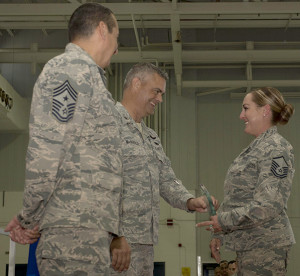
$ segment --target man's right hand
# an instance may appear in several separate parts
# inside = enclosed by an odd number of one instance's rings
[[[110,247],[112,258],[112,266],[114,270],[119,272],[128,270],[130,264],[130,260],[131,250],[130,246],[127,242],[125,238],[126,237],[114,237],[112,241]]]
[[[16,216],[8,223],[8,224],[4,230],[6,232],[10,232],[9,237],[10,235],[11,240],[21,244],[31,244],[37,241],[40,236],[39,231],[39,227],[38,225],[36,226],[32,229],[26,229],[21,226]]]

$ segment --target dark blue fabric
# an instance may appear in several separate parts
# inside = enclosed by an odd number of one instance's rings
[[[38,242],[38,241],[30,245],[29,252],[28,263],[27,268],[27,272],[26,276],[39,276],[38,267],[37,269],[36,258],[35,253]]]

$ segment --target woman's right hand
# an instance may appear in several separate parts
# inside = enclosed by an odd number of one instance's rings
[[[210,245],[211,253],[213,258],[215,259],[217,263],[220,263],[221,259],[220,252],[221,241],[219,239],[215,238],[211,240]]]

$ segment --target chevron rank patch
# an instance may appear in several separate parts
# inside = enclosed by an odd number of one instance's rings
[[[68,80],[66,80],[63,84],[53,90],[52,112],[52,113],[56,118],[59,121],[65,123],[72,119],[74,114],[77,97],[78,93],[73,89]]]
[[[274,175],[274,176],[279,178],[283,178],[287,177],[288,171],[288,165],[285,160],[283,156],[281,156],[272,159],[271,171]]]

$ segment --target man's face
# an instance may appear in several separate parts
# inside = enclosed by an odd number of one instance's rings
[[[150,115],[154,114],[156,106],[163,101],[162,97],[165,92],[166,86],[166,80],[157,74],[155,73],[153,74],[149,74],[142,80],[140,80],[140,84],[138,93],[137,98],[137,104],[139,105],[140,113],[141,117],[143,118],[149,115]]]
[[[236,263],[230,263],[228,266],[228,275],[230,276],[235,274],[236,272],[237,266],[236,268]]]
[[[220,267],[216,267],[214,271],[214,275],[217,276],[222,276],[221,272],[221,268]]]
[[[220,265],[222,276],[228,276],[228,263],[226,262],[221,263]]]

